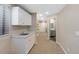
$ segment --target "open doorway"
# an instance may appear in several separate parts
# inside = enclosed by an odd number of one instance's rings
[[[48,20],[48,35],[50,40],[56,41],[56,17],[54,15],[52,18],[51,16]]]

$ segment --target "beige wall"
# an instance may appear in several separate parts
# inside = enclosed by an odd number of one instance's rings
[[[47,23],[45,22],[41,22],[43,23],[39,23],[39,32],[46,32],[47,28]]]
[[[30,31],[36,31],[36,25],[37,17],[37,13],[32,13],[32,25],[30,29],[32,30]]]
[[[66,51],[68,53],[79,53],[79,36],[76,35],[76,31],[77,32],[79,32],[79,5],[74,5],[76,4],[72,5],[68,5],[58,14],[57,19],[57,42],[59,42],[63,47]],[[79,33],[77,33],[77,34],[78,34]]]
[[[27,32],[30,31],[30,26],[22,26],[24,27],[20,26],[11,26],[11,30],[10,33],[13,34],[17,34],[17,35],[23,32]]]

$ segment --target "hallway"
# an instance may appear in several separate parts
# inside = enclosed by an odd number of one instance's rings
[[[28,53],[31,54],[63,54],[64,53],[60,47],[59,48],[59,44],[58,46],[54,41],[50,40],[48,40],[48,38],[47,33],[41,33],[43,32],[39,33],[39,37],[38,35],[37,40],[38,43],[34,45],[30,52]]]

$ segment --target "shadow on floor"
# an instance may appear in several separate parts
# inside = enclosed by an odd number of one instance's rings
[[[51,36],[50,39],[51,40],[55,41],[56,43],[56,37],[55,36]]]

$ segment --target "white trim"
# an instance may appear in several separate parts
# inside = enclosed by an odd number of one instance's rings
[[[62,43],[60,43],[57,41],[55,42],[61,47],[65,54],[69,54],[67,52],[61,44]]]

